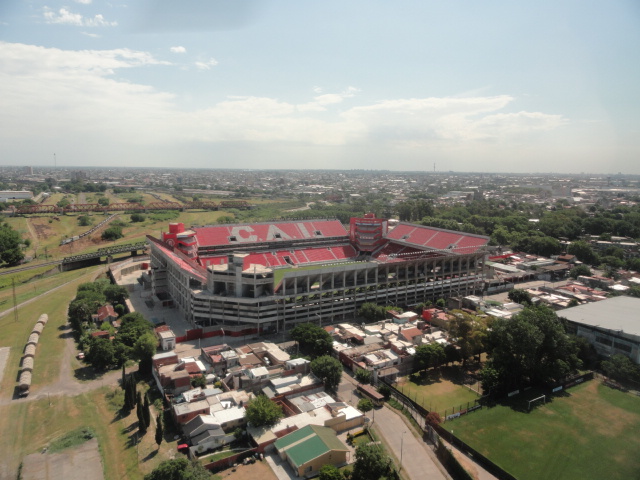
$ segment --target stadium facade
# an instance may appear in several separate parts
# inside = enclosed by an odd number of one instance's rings
[[[149,236],[151,263],[151,286],[154,296],[180,309],[188,321],[195,327],[236,331],[247,329],[269,332],[287,331],[299,322],[333,323],[353,318],[363,303],[370,302],[387,305],[412,306],[427,300],[478,293],[483,286],[486,237],[402,222],[390,229],[387,221],[369,214],[362,218],[352,218],[348,230],[337,220],[309,220],[221,225],[186,228],[180,223],[170,224],[168,232],[162,234],[160,239]]]

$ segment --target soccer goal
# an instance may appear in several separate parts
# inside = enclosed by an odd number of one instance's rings
[[[532,406],[534,406],[536,405],[536,401],[537,402],[543,401],[540,403],[546,403],[546,395],[543,395],[536,398],[529,400],[528,401],[528,411],[531,411]]]

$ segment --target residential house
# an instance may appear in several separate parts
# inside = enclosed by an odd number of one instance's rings
[[[96,325],[100,326],[102,323],[107,322],[111,323],[117,320],[118,316],[111,304],[107,304],[98,308],[97,314],[92,315],[92,319]]]
[[[337,437],[335,432],[331,428],[315,425],[308,425],[279,439],[275,443],[276,450],[282,459],[288,462],[298,476],[309,476],[315,473],[324,465],[342,466],[348,463],[349,450]]]

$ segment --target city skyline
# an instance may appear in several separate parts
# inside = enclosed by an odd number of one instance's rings
[[[36,0],[0,5],[0,84],[4,106],[0,115],[0,163],[6,165],[53,165],[55,152],[58,166],[199,168],[432,171],[478,172],[640,174],[639,149],[640,98],[637,94],[640,66],[631,61],[640,43],[640,10],[632,1],[541,3],[533,5],[409,2],[400,6],[377,2],[247,2],[159,1],[109,3],[89,0],[43,2]]]

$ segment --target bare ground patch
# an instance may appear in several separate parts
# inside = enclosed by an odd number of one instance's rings
[[[99,452],[97,439],[94,438],[78,446],[58,453],[37,453],[28,455],[24,458],[21,479],[27,480],[104,480],[102,463]]]
[[[258,461],[253,464],[247,465],[240,465],[235,468],[231,468],[217,473],[216,476],[226,480],[253,480],[257,479],[262,480],[277,480],[277,478],[269,466],[266,461]]]

